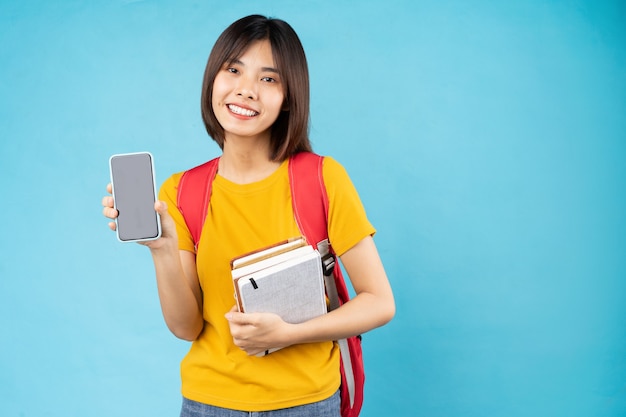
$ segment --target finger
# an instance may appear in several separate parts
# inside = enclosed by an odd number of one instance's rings
[[[172,236],[175,232],[176,227],[174,221],[170,215],[167,208],[167,204],[163,201],[157,200],[154,205],[154,209],[159,215],[161,219],[162,230],[164,236]]]
[[[152,249],[162,247],[164,241],[168,241],[172,239],[177,242],[177,236],[176,225],[173,218],[169,213],[167,204],[163,201],[157,200],[154,204],[153,209],[159,214],[161,226],[161,238],[154,240],[139,242],[142,245],[150,247]]]
[[[250,326],[255,328],[259,328],[263,325],[264,321],[263,322],[264,315],[260,313],[246,313],[234,312],[234,320],[236,320],[239,325],[246,326]]]
[[[163,201],[157,200],[154,205],[154,208],[160,216],[162,229],[162,237],[177,237],[176,225],[174,220],[169,213],[167,203]]]
[[[168,214],[167,209],[167,203],[166,203],[163,201],[157,200],[156,202],[155,200],[154,209],[161,215]]]
[[[114,231],[116,230],[116,223],[114,222],[109,222],[108,225],[111,230]]]
[[[110,183],[108,183],[106,187],[108,193],[111,194],[112,192],[112,184]]]
[[[237,306],[235,304],[225,315],[226,320],[230,322],[232,317],[233,313],[238,312]]]
[[[231,323],[238,325],[247,325],[254,324],[254,321],[250,319],[252,315],[238,312],[239,311],[232,311],[228,312],[225,316],[227,320]]]
[[[113,197],[109,196],[105,196],[102,200],[102,206],[107,207],[114,207],[114,202]]]
[[[119,213],[117,210],[111,207],[104,207],[102,213],[103,211],[103,215],[108,218],[113,219],[117,218]]]
[[[267,348],[258,345],[244,336],[238,337],[233,337],[233,343],[238,347],[243,350],[248,354],[253,355],[266,350]]]

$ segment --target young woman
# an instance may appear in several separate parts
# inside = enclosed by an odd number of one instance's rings
[[[396,313],[392,291],[372,237],[375,231],[369,222],[357,193],[343,167],[330,157],[324,159],[323,176],[329,199],[329,238],[349,277],[357,296],[341,307],[327,314],[300,324],[290,324],[271,313],[240,314],[234,306],[230,259],[300,234],[293,215],[287,167],[289,158],[300,152],[311,150],[308,135],[309,105],[309,80],[305,54],[297,35],[285,21],[254,15],[240,19],[227,28],[217,40],[208,60],[204,77],[201,104],[202,114],[208,133],[222,149],[216,177],[213,182],[209,211],[196,252],[190,233],[176,204],[177,189],[182,173],[174,174],[163,184],[155,208],[162,218],[162,238],[145,243],[153,257],[160,300],[165,321],[174,335],[193,342],[181,365],[183,404],[181,416],[246,415],[250,412],[270,412],[266,415],[339,416],[339,352],[334,340],[360,334],[387,323]],[[112,220],[117,216],[111,196],[103,199],[104,215]],[[254,355],[277,347],[283,348],[262,358]]]

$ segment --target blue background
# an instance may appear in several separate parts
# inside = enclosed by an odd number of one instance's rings
[[[199,99],[203,69],[214,40],[229,23],[246,14],[259,13],[284,18],[296,28],[308,54],[312,88],[312,139],[317,152],[332,155],[346,166],[360,192],[371,220],[379,229],[376,239],[397,297],[397,316],[389,325],[364,336],[368,380],[363,417],[380,416],[626,416],[626,161],[626,7],[619,1],[296,1],[4,1],[0,2],[0,184],[2,194],[0,253],[0,416],[175,416],[180,406],[178,364],[189,345],[170,335],[162,320],[149,252],[136,244],[119,244],[101,214],[100,202],[108,176],[108,157],[115,153],[149,150],[156,156],[158,181],[218,154],[218,147],[207,137],[200,118]]]

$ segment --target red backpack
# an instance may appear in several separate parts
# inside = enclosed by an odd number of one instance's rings
[[[310,244],[317,248],[322,256],[327,294],[330,301],[330,309],[333,310],[349,300],[349,294],[339,265],[328,241],[327,221],[329,204],[322,173],[323,157],[309,152],[302,152],[290,158],[288,169],[294,215],[300,230]],[[213,180],[217,172],[219,157],[184,172],[179,183],[177,199],[177,205],[183,216],[197,248],[205,218],[207,214],[210,200]],[[341,417],[357,417],[362,407],[364,380],[365,380],[360,335],[337,341],[341,352]]]

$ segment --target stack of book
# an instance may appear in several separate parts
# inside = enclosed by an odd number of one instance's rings
[[[320,253],[307,243],[303,237],[290,239],[260,250],[239,257],[231,261],[231,267],[236,299],[239,311],[247,313],[266,312],[278,314],[287,323],[300,323],[326,313],[327,309]]]

